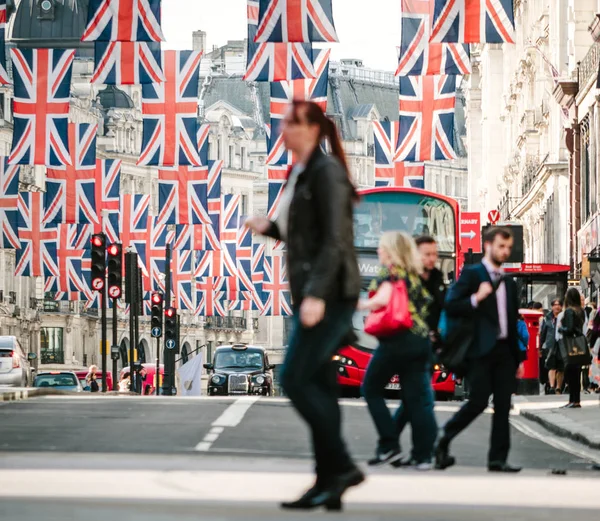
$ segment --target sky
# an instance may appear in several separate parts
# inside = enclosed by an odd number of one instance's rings
[[[333,16],[340,43],[325,44],[332,47],[332,59],[351,58],[361,59],[366,67],[394,72],[397,65],[397,52],[396,48],[399,44],[400,24],[400,0],[333,0]],[[162,25],[166,40],[164,49],[192,49],[192,31],[203,30],[207,33],[207,48],[224,45],[228,40],[240,40],[245,38],[247,33],[246,0],[162,0]]]

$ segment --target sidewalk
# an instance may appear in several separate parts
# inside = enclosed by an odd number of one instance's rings
[[[0,402],[24,400],[30,398],[49,395],[53,395],[72,394],[72,392],[42,388],[24,388],[0,387]]]
[[[515,407],[523,418],[536,422],[554,434],[584,444],[593,449],[600,449],[600,401],[598,395],[582,395],[582,409],[565,409],[559,408],[566,403],[566,397],[560,396],[538,397],[519,397],[515,402]]]

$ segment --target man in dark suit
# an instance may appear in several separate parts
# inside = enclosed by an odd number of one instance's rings
[[[492,425],[491,444],[488,456],[488,470],[498,472],[519,472],[521,468],[510,466],[507,461],[510,444],[510,433],[509,418],[512,394],[515,388],[515,377],[522,377],[522,362],[526,354],[520,351],[517,338],[518,298],[516,284],[510,277],[505,277],[501,265],[509,258],[513,244],[513,238],[509,228],[495,227],[488,230],[484,237],[485,256],[481,263],[464,268],[458,281],[448,292],[445,309],[449,317],[459,317],[471,319],[474,327],[474,338],[467,355],[467,379],[470,386],[470,396],[467,402],[448,422],[436,449],[436,468],[444,469],[454,464],[455,460],[449,453],[449,443],[487,408],[490,395],[494,396],[494,413]]]

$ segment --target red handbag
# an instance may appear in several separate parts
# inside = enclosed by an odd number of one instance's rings
[[[377,337],[384,337],[393,335],[412,328],[413,323],[409,308],[409,302],[407,286],[404,280],[399,280],[394,282],[391,296],[388,305],[371,312],[367,317],[364,324],[364,331],[368,334]]]

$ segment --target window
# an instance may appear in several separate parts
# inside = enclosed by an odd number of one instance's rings
[[[208,144],[208,158],[211,160],[215,160],[216,158],[214,154],[214,145],[212,141],[212,140],[209,139]]]
[[[217,160],[220,160],[222,151],[221,150],[221,138],[220,135],[217,139]]]
[[[247,216],[248,214],[248,195],[246,194],[242,194],[241,197],[241,216]]]
[[[240,156],[240,168],[243,170],[245,170],[245,160],[246,150],[243,146],[241,149]]]
[[[452,177],[448,175],[445,178],[445,188],[444,195],[448,195],[446,196],[452,195]]]
[[[52,364],[50,363],[60,364],[64,364],[63,337],[63,328],[51,327],[42,327],[40,331],[41,363],[44,364]]]
[[[235,146],[231,145],[229,147],[228,165],[231,169],[234,165],[234,147]]]

